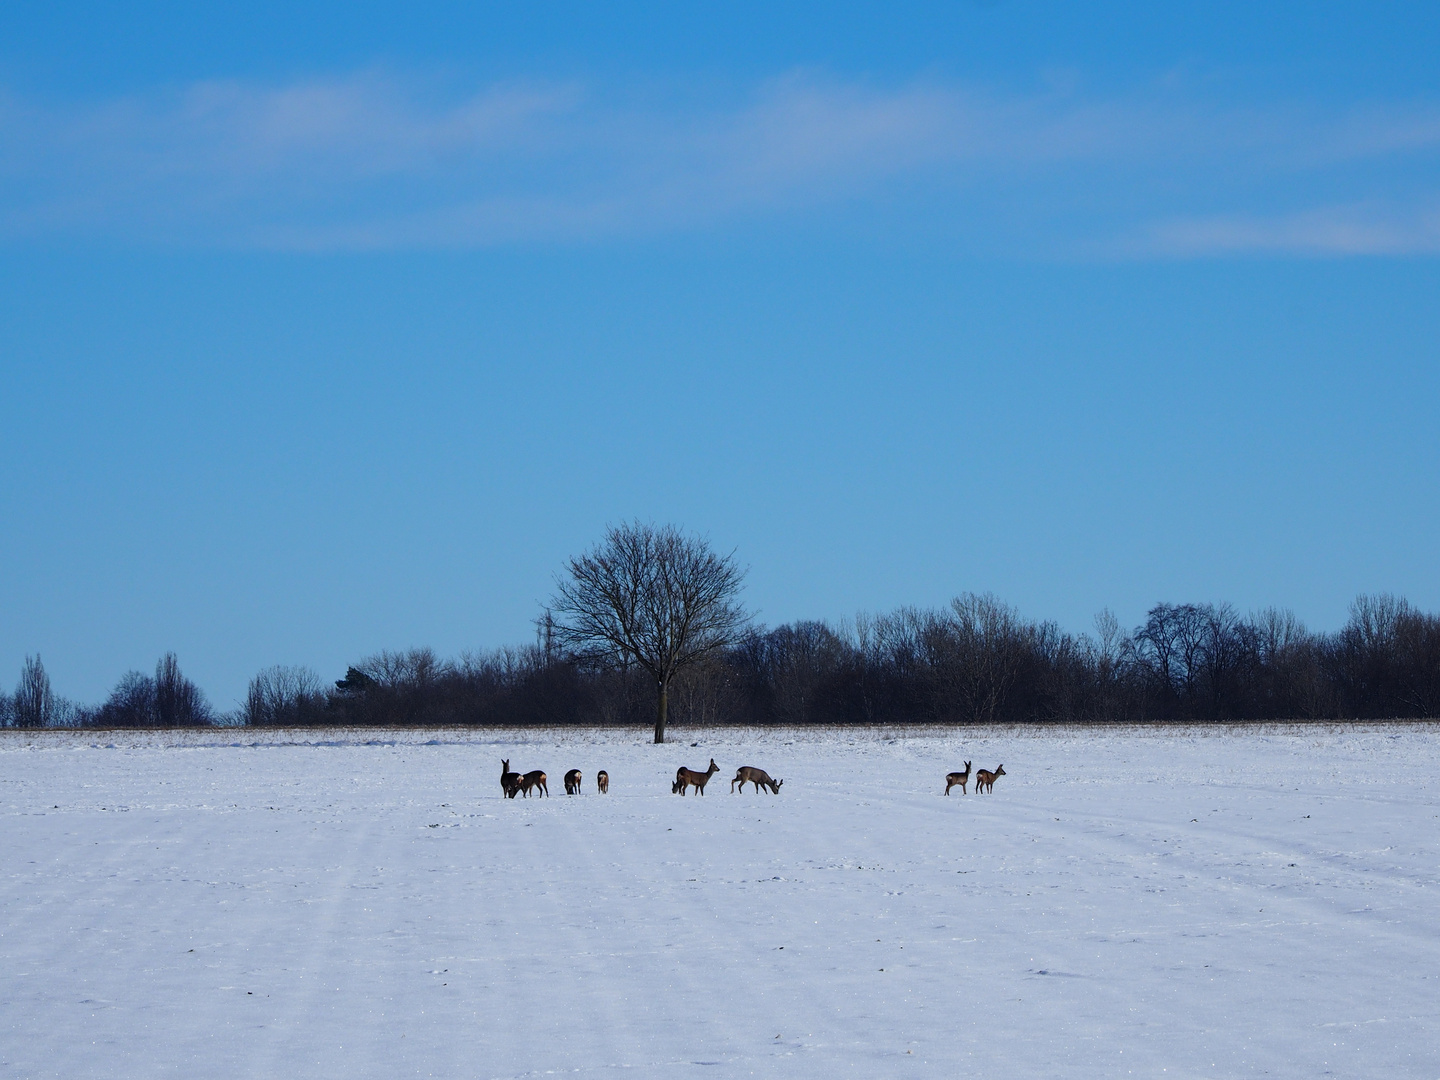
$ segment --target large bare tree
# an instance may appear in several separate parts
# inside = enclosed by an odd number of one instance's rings
[[[609,528],[603,540],[590,552],[569,560],[551,605],[554,638],[574,654],[613,663],[639,665],[654,682],[657,698],[654,742],[664,742],[669,687],[676,673],[732,644],[747,618],[737,599],[745,574],[731,555],[718,556],[704,540],[684,534],[672,526],[657,527],[636,522]]]

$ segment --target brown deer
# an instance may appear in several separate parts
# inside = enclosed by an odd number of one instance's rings
[[[532,787],[548,798],[547,776],[543,770],[532,770],[521,777],[519,783],[522,794],[528,799]]]
[[[679,794],[685,795],[689,785],[693,785],[699,794],[703,796],[704,789],[711,775],[719,771],[719,767],[711,758],[707,772],[694,771],[682,766],[677,770],[676,779],[676,784]]]
[[[608,773],[604,770],[600,770],[596,776],[597,789],[600,794],[607,794],[609,781]]]
[[[501,779],[502,787],[505,797],[513,799],[519,791],[521,779],[519,774],[511,771],[508,759],[502,759],[502,775]]]
[[[774,780],[762,769],[747,766],[739,768],[736,775],[732,780],[732,794],[736,791],[735,784],[739,784],[739,790],[743,793],[744,783],[749,782],[754,783],[754,789],[757,794],[762,787],[767,788],[774,794],[778,794],[780,787],[783,783],[783,779],[778,781]]]
[[[567,795],[575,795],[580,793],[582,777],[580,770],[576,769],[571,769],[565,773],[564,780],[565,791]]]
[[[977,794],[984,792],[993,792],[993,784],[996,778],[1006,775],[1002,764],[993,772],[986,770],[978,770],[975,775],[975,780],[977,788]]]
[[[971,774],[971,762],[966,760],[964,772],[952,772],[946,775],[946,786],[944,794],[948,796],[953,786],[962,786],[962,795],[967,794],[966,787]]]

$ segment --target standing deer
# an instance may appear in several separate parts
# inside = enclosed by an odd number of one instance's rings
[[[740,768],[731,782],[733,794],[736,790],[735,784],[739,783],[739,791],[743,793],[744,783],[749,782],[754,783],[754,789],[756,793],[763,787],[768,788],[773,794],[777,794],[784,780],[775,781],[762,769],[747,766]]]
[[[946,775],[946,786],[944,794],[948,796],[952,787],[957,785],[962,787],[962,795],[967,794],[966,788],[971,772],[971,762],[966,760],[964,772],[952,772]]]
[[[538,789],[544,796],[548,797],[547,777],[543,770],[532,770],[521,777],[519,783],[522,794],[528,799],[532,787]]]
[[[604,770],[600,770],[596,776],[597,789],[600,794],[607,794],[609,781],[608,772]]]
[[[682,766],[677,770],[675,790],[682,796],[686,794],[688,785],[693,785],[699,794],[703,796],[704,789],[711,775],[719,771],[719,767],[711,758],[708,770],[704,772],[698,772]]]
[[[565,790],[567,795],[573,795],[580,794],[582,775],[579,769],[572,769],[567,771],[564,777]]]
[[[976,772],[975,779],[977,790],[977,794],[983,792],[992,792],[995,779],[1006,774],[1002,764],[993,772],[981,769]]]
[[[508,759],[502,759],[502,775],[501,779],[502,789],[505,797],[513,799],[519,791],[521,778],[519,774],[511,771]]]

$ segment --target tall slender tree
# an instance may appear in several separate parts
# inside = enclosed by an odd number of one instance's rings
[[[38,654],[33,657],[26,655],[12,705],[16,727],[29,728],[49,727],[55,722],[56,704],[49,677],[43,665],[41,658]]]
[[[180,672],[176,655],[169,651],[161,657],[156,666],[154,701],[154,712],[157,725],[161,727],[175,727],[208,725],[213,721],[212,712],[203,692]]]
[[[656,689],[655,744],[664,742],[669,688],[676,673],[733,644],[748,617],[737,601],[745,573],[731,555],[717,555],[705,540],[684,534],[673,526],[658,527],[636,522],[610,527],[594,550],[569,560],[549,609],[554,640],[576,656],[615,665],[636,664],[648,674]]]

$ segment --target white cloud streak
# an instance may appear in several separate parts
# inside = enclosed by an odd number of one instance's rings
[[[467,247],[654,235],[816,215],[843,222],[846,214],[880,206],[897,229],[984,237],[992,247],[1103,251],[1128,257],[1187,257],[1248,252],[1323,255],[1430,253],[1440,249],[1440,107],[1423,102],[1332,111],[1288,105],[1239,108],[1179,97],[1167,90],[1106,99],[1068,90],[1006,95],[935,80],[885,87],[794,72],[724,102],[680,107],[659,94],[617,97],[572,83],[505,84],[460,94],[411,80],[364,72],[275,87],[220,80],[107,101],[57,106],[0,94],[0,237],[103,236],[141,243],[318,250]]]
[[[1153,227],[1147,242],[1137,245],[1137,252],[1178,256],[1241,254],[1264,254],[1406,256],[1440,254],[1440,205],[1418,206],[1397,209],[1364,205],[1330,207],[1267,218],[1232,215],[1163,222]]]

